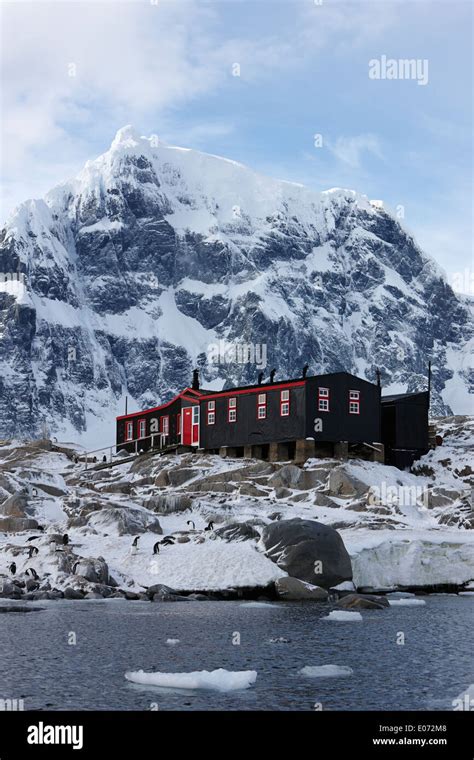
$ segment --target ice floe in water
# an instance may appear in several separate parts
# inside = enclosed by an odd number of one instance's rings
[[[231,691],[249,688],[256,681],[257,671],[248,670],[244,671],[229,671],[221,668],[213,671],[199,671],[183,673],[144,672],[143,670],[125,672],[125,678],[136,684],[161,687],[171,689],[183,689],[187,690],[206,689],[221,691]]]
[[[329,665],[315,666],[306,666],[299,670],[300,674],[311,678],[326,677],[338,677],[349,676],[353,674],[353,670],[347,666],[341,666],[330,664]]]
[[[172,646],[176,645],[180,643],[180,640],[178,639],[168,638],[165,643],[168,645]]]
[[[290,643],[290,639],[288,639],[284,637],[274,637],[276,638],[271,638],[269,639],[269,643]]]
[[[343,611],[337,610],[329,613],[329,615],[322,618],[322,620],[340,621],[353,622],[360,622],[363,620],[362,616],[359,612],[351,611]]]
[[[412,598],[403,598],[399,599],[388,599],[390,606],[418,606],[425,605],[426,601],[422,599]]]
[[[283,605],[275,603],[267,602],[260,602],[254,601],[256,602],[247,602],[240,604],[240,607],[257,609],[260,608],[269,608],[282,607]]]

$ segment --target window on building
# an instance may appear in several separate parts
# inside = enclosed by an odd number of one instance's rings
[[[207,424],[210,425],[214,425],[215,423],[215,413],[213,410],[212,412],[208,412],[207,417]]]
[[[354,390],[349,390],[349,414],[360,414],[360,391]]]
[[[199,422],[199,406],[194,406],[193,409],[193,424],[198,424]]]
[[[138,438],[144,438],[146,435],[146,421],[145,419],[141,419],[138,423]]]
[[[126,440],[133,440],[133,421],[131,421],[126,423],[125,431],[126,435]]]
[[[282,390],[280,393],[280,416],[289,416],[290,411],[289,394],[289,390]]]
[[[232,423],[236,422],[237,416],[236,399],[237,398],[233,397],[228,399],[228,421]]]
[[[161,432],[165,435],[169,435],[169,417],[170,416],[166,415],[162,417],[161,418]]]
[[[329,407],[329,389],[320,387],[318,389],[318,411],[322,411],[329,412],[330,408]]]
[[[215,411],[215,400],[211,401],[209,401],[207,405],[208,412]]]
[[[257,395],[257,419],[266,419],[266,393],[262,393]]]

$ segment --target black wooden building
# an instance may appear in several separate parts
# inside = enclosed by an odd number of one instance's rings
[[[146,411],[123,415],[117,418],[117,447],[133,451],[146,450],[151,447],[179,444],[217,453],[268,458],[289,458],[304,459],[318,452],[330,456],[337,452],[341,443],[348,448],[366,444],[374,451],[381,451],[381,412],[380,387],[346,372],[341,372],[309,376],[304,372],[302,377],[259,384],[232,388],[217,392],[201,389],[195,375],[192,387],[187,388],[167,403]]]
[[[385,449],[385,462],[401,469],[411,466],[413,462],[429,450],[429,391],[393,395],[382,396],[381,401],[382,429],[382,439]]]

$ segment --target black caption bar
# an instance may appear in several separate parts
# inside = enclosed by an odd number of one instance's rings
[[[281,751],[281,742],[295,742],[295,752],[304,744],[318,755],[323,749],[352,753],[359,751],[372,757],[396,757],[399,753],[411,758],[451,758],[473,760],[474,714],[468,711],[452,712],[228,712],[73,712],[13,711],[0,713],[0,760],[16,760],[23,757],[92,758],[130,753],[136,758],[155,751],[160,752],[169,746],[182,751],[215,751],[224,756],[229,748],[230,752]]]

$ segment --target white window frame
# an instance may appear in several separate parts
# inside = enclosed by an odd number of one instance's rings
[[[266,393],[260,393],[262,394],[258,394],[258,398],[257,403],[258,406],[265,406],[266,404]]]
[[[146,419],[140,419],[138,425],[138,438],[141,439],[146,437]]]
[[[210,411],[207,415],[207,424],[210,425],[214,425],[215,423],[215,413],[214,411]]]
[[[327,398],[318,398],[318,411],[322,411],[329,412],[329,399]]]
[[[215,411],[215,400],[213,400],[208,402],[207,407],[208,412],[212,412]]]
[[[266,419],[266,406],[264,405],[259,405],[257,408],[257,419]]]
[[[289,416],[290,410],[290,406],[289,401],[285,401],[280,404],[280,416],[284,417],[285,416]]]
[[[235,423],[237,420],[237,412],[236,408],[229,408],[228,411],[228,422],[231,423]]]
[[[349,401],[349,414],[354,414],[359,415],[360,413],[360,402],[358,401]]]
[[[234,408],[236,408],[237,404],[237,400],[236,397],[232,397],[228,399],[228,407],[229,409]]]
[[[285,389],[287,390],[282,390],[280,394],[280,401],[281,403],[289,401],[290,396],[289,393],[289,389]]]
[[[350,390],[349,393],[349,400],[359,401],[360,399],[360,391],[358,390]]]
[[[329,399],[329,388],[325,388],[319,387],[318,390],[318,398],[325,398]]]
[[[129,441],[133,440],[133,421],[128,421],[126,422],[125,431],[125,441]],[[131,434],[129,434],[129,429],[131,429]]]

